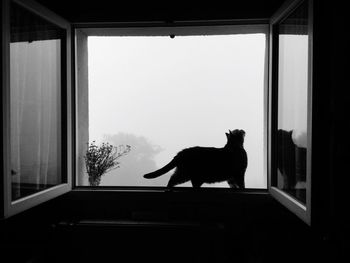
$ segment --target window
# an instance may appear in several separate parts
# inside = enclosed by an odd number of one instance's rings
[[[271,120],[271,173],[271,192],[274,196],[310,224],[311,186],[311,91],[312,87],[310,35],[310,1],[294,1],[290,6],[275,16],[272,20],[272,73]]]
[[[226,26],[151,27],[137,28],[133,27],[108,29],[100,28],[76,28],[76,40],[78,117],[77,174],[76,182],[78,186],[166,186],[172,171],[153,180],[145,179],[142,175],[158,169],[165,165],[182,149],[194,146],[223,147],[226,142],[225,131],[236,129],[242,129],[246,131],[244,147],[248,153],[248,166],[245,178],[246,188],[267,188],[267,181],[264,162],[265,152],[265,105],[267,26],[260,25]],[[122,145],[118,150],[122,153],[129,144],[128,152],[118,159],[119,167],[104,174],[98,184],[91,183],[86,168],[86,152],[88,144],[92,142],[98,146],[105,142],[115,146]],[[227,182],[212,184],[205,184],[204,187],[228,187]],[[179,186],[192,186],[189,182]]]
[[[61,89],[61,43],[65,35],[64,30],[40,18],[33,15],[28,11],[16,4],[11,4],[11,19],[10,68],[10,105],[11,137],[10,141],[11,147],[11,161],[12,201],[16,200],[66,181],[61,171],[62,164],[61,159],[62,152],[61,147],[62,138],[61,105],[62,98]],[[29,31],[27,26],[34,29]]]
[[[69,107],[67,100],[69,93],[69,73],[67,63],[70,62],[67,51],[67,45],[69,30],[68,24],[37,4],[28,4],[21,1],[6,1],[5,6],[9,11],[7,19],[6,36],[3,47],[8,55],[6,63],[8,63],[4,75],[6,80],[3,93],[6,102],[3,107],[5,112],[3,141],[4,145],[5,195],[5,216],[13,214],[69,190],[71,173],[69,167],[70,163],[68,151],[70,147],[68,141],[70,125],[68,121]]]
[[[102,177],[102,181],[94,181],[94,186],[166,186],[169,174],[158,180],[146,180],[141,176],[164,165],[181,149],[194,146],[222,147],[225,143],[224,133],[235,128],[245,129],[247,133],[245,144],[249,161],[246,179],[246,188],[268,188],[272,195],[306,222],[311,223],[311,200],[312,114],[312,110],[313,0],[288,1],[271,19],[269,31],[266,25],[249,24],[245,25],[209,24],[205,22],[164,25],[150,23],[139,27],[133,23],[124,27],[90,28],[75,26],[75,93],[71,95],[71,44],[69,23],[35,2],[20,0],[3,0],[2,4],[2,119],[2,186],[4,190],[1,211],[5,218],[71,190],[72,175],[77,186],[91,185],[86,170],[85,159],[88,146],[105,142],[119,146],[119,167]],[[228,187],[225,183],[208,186]],[[104,150],[110,150],[108,143]]]

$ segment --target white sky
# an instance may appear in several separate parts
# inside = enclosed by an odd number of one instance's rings
[[[166,37],[88,37],[89,65],[89,140],[108,141],[114,145],[131,144],[131,152],[120,160],[121,164],[119,168],[103,176],[101,185],[114,185],[165,186],[169,178],[168,174],[153,180],[144,179],[142,175],[167,164],[181,149],[196,146],[223,147],[226,142],[225,131],[243,128],[246,132],[245,148],[248,154],[248,168],[246,174],[246,188],[266,188],[266,178],[263,172],[263,156],[264,72],[266,38],[264,34],[239,34],[235,35],[207,36],[178,36],[173,39]],[[209,186],[218,187],[227,187],[226,182]]]

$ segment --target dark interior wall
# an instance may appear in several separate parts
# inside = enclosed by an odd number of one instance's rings
[[[330,226],[333,235],[330,239],[339,241],[337,245],[341,247],[343,252],[350,251],[350,214],[345,207],[349,207],[349,187],[350,183],[349,172],[349,160],[350,138],[348,130],[349,111],[350,93],[348,89],[349,85],[349,76],[348,72],[349,64],[349,43],[346,39],[346,26],[348,18],[348,9],[343,1],[337,1],[331,10],[332,14],[332,19],[323,19],[330,22],[331,28],[327,34],[331,40],[329,44],[331,51],[329,63],[330,67],[329,76],[330,74],[330,84],[331,88],[329,109],[331,116],[329,124],[331,128],[330,133],[330,143],[331,147],[330,162],[330,172],[331,176],[329,181],[330,195],[329,201],[330,205]]]
[[[325,244],[298,218],[265,193],[252,193],[248,194],[211,192],[205,191],[156,192],[150,193],[114,192],[103,191],[94,193],[88,191],[72,192],[20,214],[10,218],[2,223],[1,230],[3,256],[7,255],[15,262],[25,262],[30,258],[38,260],[33,262],[107,262],[115,257],[133,262],[139,260],[157,262],[300,262],[309,262],[317,256],[330,260],[329,250],[321,249]],[[156,222],[156,225],[131,225],[127,222]],[[87,219],[96,223],[85,226],[80,223]],[[112,225],[102,225],[106,221],[113,221]],[[195,256],[197,260],[191,260]]]
[[[137,2],[129,1],[116,1],[106,0],[94,1],[90,0],[86,1],[71,1],[67,0],[57,1],[53,1],[37,0],[41,3],[54,11],[69,21],[74,23],[93,22],[124,22],[147,21],[163,21],[186,20],[248,19],[265,19],[270,17],[273,13],[284,1],[282,0],[275,0],[261,1],[257,0],[241,1],[231,1],[216,3],[209,1],[200,1],[196,2],[188,1],[141,1]]]
[[[0,13],[1,27],[0,42],[3,43],[4,22],[3,19],[3,6],[1,3],[0,8]],[[0,77],[0,82],[2,87],[3,85],[3,63],[3,51],[1,51],[0,54],[1,63],[0,64],[0,73],[1,71]],[[2,194],[0,196],[0,213],[3,214],[4,210],[4,198]],[[0,179],[0,189],[4,189],[3,180],[1,176]],[[3,112],[3,101],[2,96],[0,102],[1,112]],[[1,114],[0,117],[0,123],[3,128],[3,114]],[[3,170],[3,161],[0,162],[0,168],[2,172]],[[1,140],[0,143],[0,149],[3,149],[3,140]],[[1,129],[0,134],[1,138],[3,138],[3,129]],[[0,191],[1,194],[3,192],[1,191]],[[2,157],[1,153],[0,156]]]
[[[318,113],[313,115],[313,150],[314,161],[312,169],[313,175],[312,195],[314,224],[318,231],[323,233],[323,238],[329,242],[340,242],[335,245],[350,248],[346,237],[350,232],[349,224],[350,220],[349,214],[344,209],[349,204],[348,191],[349,179],[347,166],[349,155],[350,140],[345,127],[345,121],[348,117],[350,96],[346,88],[348,80],[346,71],[349,54],[349,49],[344,41],[347,9],[343,1],[315,1],[314,25],[313,40],[314,44],[313,65],[314,76],[313,83],[313,110]]]

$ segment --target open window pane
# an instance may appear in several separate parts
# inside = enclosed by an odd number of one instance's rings
[[[275,186],[296,198],[303,203],[306,204],[306,169],[308,137],[307,121],[308,113],[308,41],[308,13],[307,2],[304,2],[290,15],[278,25],[278,91],[277,146],[277,178]]]
[[[16,200],[64,182],[61,171],[61,145],[62,141],[61,104],[62,99],[61,88],[61,54],[63,39],[65,35],[65,31],[31,12],[17,4],[11,3],[10,28],[10,121],[11,169],[12,201]]]
[[[99,185],[104,186],[166,186],[173,171],[152,180],[143,178],[143,175],[158,169],[167,164],[182,149],[195,146],[216,147],[223,147],[226,142],[225,131],[237,129],[244,129],[246,133],[244,145],[248,155],[248,166],[245,178],[245,188],[266,188],[266,174],[264,170],[264,105],[266,33],[213,35],[191,35],[170,37],[166,36],[89,36],[85,38],[77,33],[78,72],[79,128],[78,185],[90,185],[85,163],[86,145],[93,142],[98,146],[104,143],[122,147],[118,149],[121,153],[125,150],[129,151],[118,159],[119,167],[103,175]],[[203,185],[214,187],[230,187],[226,182]],[[88,84],[84,80],[84,70],[88,77]],[[189,182],[179,186],[192,186]],[[87,62],[89,68],[83,69]]]

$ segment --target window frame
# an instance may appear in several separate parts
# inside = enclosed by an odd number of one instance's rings
[[[2,134],[2,149],[1,158],[2,164],[1,166],[3,175],[2,182],[3,198],[2,203],[3,205],[1,213],[4,218],[11,216],[63,194],[71,190],[72,180],[72,127],[71,74],[71,30],[70,23],[65,20],[41,5],[33,1],[17,0],[4,0],[2,3],[2,35],[1,39],[2,45],[2,105],[2,118],[1,120],[3,129]],[[12,201],[12,195],[10,159],[10,91],[10,72],[9,68],[10,60],[10,4],[11,2],[16,4],[36,15],[52,23],[66,31],[65,44],[62,48],[62,55],[61,76],[62,82],[61,89],[62,93],[61,97],[62,125],[61,146],[62,144],[62,168],[61,172],[65,182],[25,197]]]
[[[311,225],[311,187],[312,183],[311,179],[312,169],[312,117],[313,109],[312,105],[313,85],[313,4],[313,0],[289,0],[271,17],[270,26],[270,42],[269,77],[270,81],[269,86],[269,94],[268,111],[269,116],[268,157],[268,169],[269,183],[268,188],[271,195],[283,205],[309,225]],[[276,136],[275,132],[277,128],[277,118],[278,110],[277,106],[278,100],[277,94],[278,86],[278,34],[276,28],[280,22],[286,18],[305,1],[308,5],[308,73],[307,124],[307,133],[306,188],[306,203],[304,204],[299,201],[294,197],[272,185],[274,175],[277,170],[276,160],[273,152],[276,151]]]
[[[76,23],[72,24],[73,55],[74,83],[74,118],[75,122],[74,129],[75,138],[74,147],[74,160],[75,166],[72,180],[73,184],[73,190],[82,191],[130,191],[132,192],[139,191],[144,193],[157,191],[169,191],[167,187],[153,186],[101,186],[95,187],[78,185],[77,181],[79,176],[78,166],[79,160],[79,129],[78,125],[79,121],[79,101],[77,96],[79,87],[79,75],[78,70],[80,67],[79,60],[77,56],[78,51],[77,36],[79,31],[88,36],[167,36],[215,34],[223,34],[262,33],[266,34],[266,46],[264,68],[264,84],[263,101],[264,109],[268,109],[269,79],[269,66],[270,26],[268,19],[253,19],[249,20],[244,20],[188,21],[154,22],[145,22],[125,23],[121,22],[113,23]],[[236,190],[235,192],[250,193],[254,192],[263,193],[268,192],[269,176],[267,172],[268,148],[268,111],[265,110],[263,118],[263,150],[264,154],[263,159],[263,175],[266,182],[266,188],[259,189],[249,188],[242,190]],[[233,189],[209,187],[201,189],[204,191],[213,191],[232,192]],[[171,191],[188,191],[188,187],[181,187],[181,186]]]
[[[0,181],[0,187],[2,192],[0,196],[0,217],[8,217],[70,191],[72,189],[77,192],[110,191],[115,191],[146,194],[152,192],[167,191],[166,187],[101,187],[97,188],[76,186],[77,169],[76,171],[77,121],[76,74],[75,29],[92,27],[96,28],[145,27],[161,27],[171,28],[175,26],[183,26],[244,25],[252,25],[256,24],[269,25],[269,30],[266,42],[267,54],[265,61],[265,79],[268,83],[264,90],[264,102],[266,110],[264,114],[264,171],[267,177],[267,189],[247,189],[243,191],[227,191],[230,189],[216,189],[233,195],[270,192],[270,194],[308,224],[311,224],[311,172],[312,166],[315,162],[315,157],[311,158],[311,150],[307,156],[307,205],[303,206],[293,198],[275,187],[271,187],[271,178],[274,161],[271,154],[273,137],[272,130],[273,124],[273,111],[274,99],[273,90],[276,85],[276,61],[273,29],[274,25],[303,1],[309,1],[309,79],[308,112],[308,147],[312,147],[312,115],[316,114],[312,112],[312,90],[314,70],[312,63],[314,59],[313,54],[313,0],[289,0],[269,19],[249,20],[249,19],[222,21],[189,21],[133,23],[81,23],[71,24],[43,6],[31,0],[3,0],[1,6],[2,31],[0,40],[2,44],[1,53],[1,70],[2,96],[1,103],[2,113],[0,119],[3,128],[1,132],[1,162],[0,167],[2,174]],[[9,125],[9,44],[10,13],[9,9],[10,1],[14,2],[49,21],[66,29],[67,34],[66,41],[66,114],[66,169],[67,182],[12,202],[11,197],[11,182],[10,165],[8,156],[10,151],[9,138],[10,134]],[[192,189],[177,187],[175,191],[191,191]],[[209,192],[214,189],[202,189]],[[314,100],[315,108],[318,101]]]

